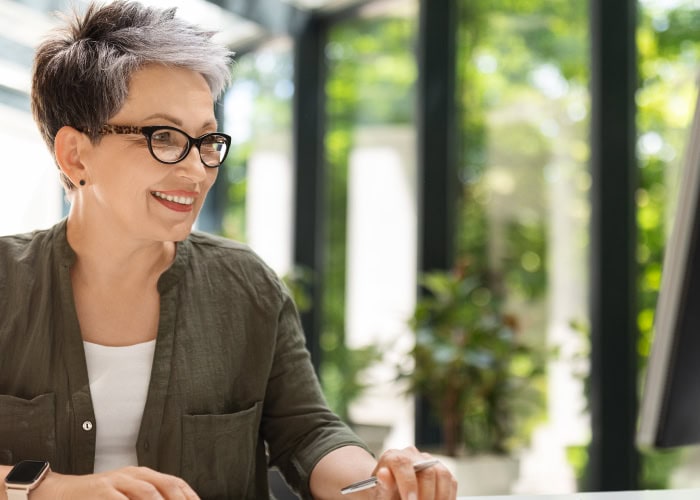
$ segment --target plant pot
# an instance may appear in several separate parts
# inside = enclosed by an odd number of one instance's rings
[[[461,457],[435,456],[454,474],[458,481],[458,496],[502,495],[511,493],[513,486],[519,477],[519,459],[503,455],[485,454]]]

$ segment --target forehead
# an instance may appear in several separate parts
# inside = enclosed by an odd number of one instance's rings
[[[202,75],[189,69],[159,65],[148,65],[134,72],[131,77],[126,100],[114,119],[144,120],[153,115],[166,115],[171,116],[185,124],[197,125],[214,119],[213,100],[209,86]]]

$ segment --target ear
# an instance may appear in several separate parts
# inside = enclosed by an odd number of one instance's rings
[[[87,179],[87,171],[80,157],[91,144],[88,137],[74,128],[69,126],[63,126],[57,133],[54,142],[54,152],[57,164],[63,173],[77,186],[81,179]]]

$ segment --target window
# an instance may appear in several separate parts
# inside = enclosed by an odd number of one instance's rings
[[[639,59],[640,88],[637,94],[638,124],[637,152],[640,170],[637,198],[637,223],[638,227],[637,258],[639,266],[638,291],[639,312],[638,316],[640,368],[643,374],[653,335],[654,314],[660,285],[665,242],[672,226],[683,161],[698,92],[697,77],[697,61],[700,54],[700,39],[697,28],[700,12],[695,2],[662,2],[654,0],[643,0],[641,5],[637,36]],[[697,447],[661,452],[643,452],[642,488],[669,488],[698,487],[697,474],[700,453]]]
[[[289,39],[280,39],[271,42],[250,53],[238,57],[233,69],[234,82],[224,101],[225,130],[232,136],[232,148],[226,163],[225,177],[218,182],[226,182],[228,203],[225,210],[223,224],[224,234],[231,238],[245,241],[280,275],[287,275],[292,269],[293,182],[291,115],[294,86],[292,79],[292,47]]]
[[[494,1],[490,2],[460,2],[458,45],[458,84],[461,197],[458,230],[457,256],[467,275],[478,277],[480,289],[478,308],[498,300],[518,334],[532,345],[559,350],[547,365],[546,378],[534,377],[531,382],[542,400],[538,406],[531,397],[516,406],[515,426],[510,445],[521,452],[520,476],[512,492],[559,493],[578,490],[575,466],[567,457],[588,443],[590,432],[581,377],[586,368],[587,338],[574,326],[587,324],[587,253],[590,177],[588,173],[588,81],[587,12],[585,3],[552,1],[524,2]]]

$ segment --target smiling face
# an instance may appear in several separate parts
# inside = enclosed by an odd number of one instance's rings
[[[104,135],[98,144],[92,145],[82,152],[81,161],[85,169],[86,185],[79,188],[74,204],[78,202],[77,210],[90,220],[113,231],[124,232],[123,236],[151,241],[181,241],[189,234],[209,190],[216,178],[218,169],[203,166],[197,147],[193,147],[182,161],[170,165],[161,163],[154,158],[149,151],[146,137],[141,133]],[[130,81],[128,97],[120,111],[109,120],[109,125],[141,127],[158,125],[176,127],[193,137],[216,131],[217,127],[213,110],[213,99],[207,83],[200,74],[186,69],[152,65],[143,68],[134,73]]]

